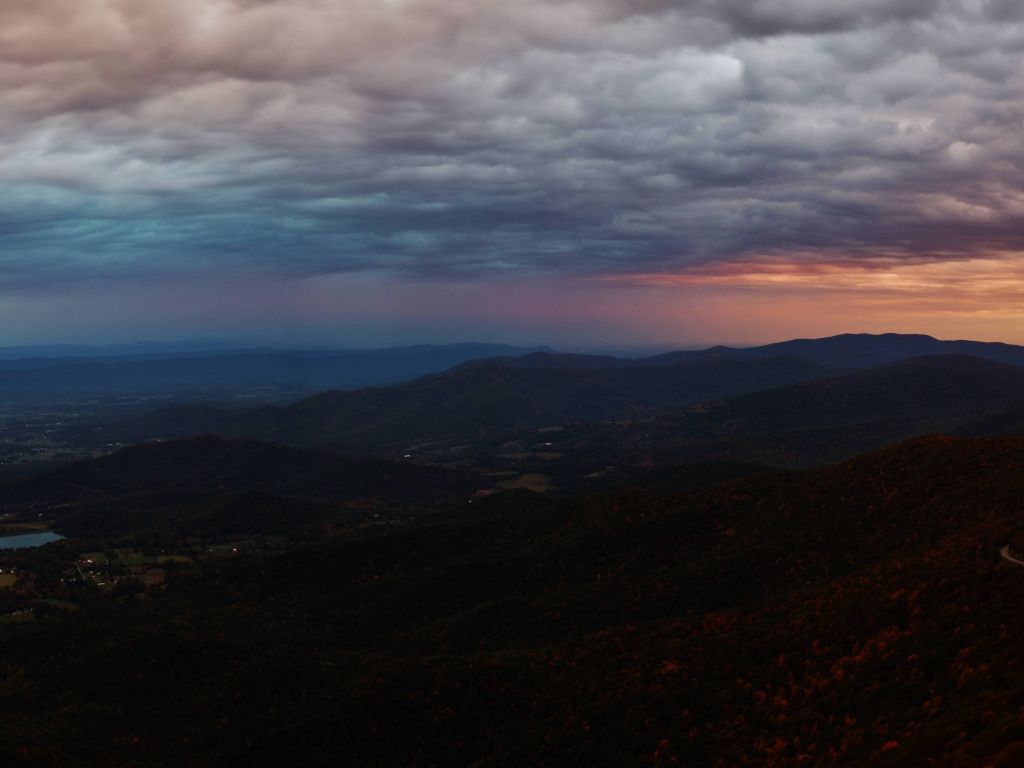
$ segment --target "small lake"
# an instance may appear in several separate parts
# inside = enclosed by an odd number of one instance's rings
[[[51,532],[40,532],[36,533],[23,534],[0,537],[0,550],[7,549],[28,548],[37,547],[49,543],[63,539],[64,537],[58,534]]]

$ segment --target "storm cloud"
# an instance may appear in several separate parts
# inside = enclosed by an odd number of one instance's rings
[[[1024,11],[1008,0],[274,0],[5,0],[0,6],[0,284],[10,288],[85,279],[207,272],[311,276],[375,270],[426,279],[663,274],[753,259],[940,261],[1015,255],[1024,248]]]

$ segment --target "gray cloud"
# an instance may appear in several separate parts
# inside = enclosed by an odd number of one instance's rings
[[[1024,22],[1017,4],[998,0],[675,0],[350,0],[338,4],[322,0],[7,0],[0,8],[0,282],[10,285],[126,274],[150,275],[184,271],[237,271],[308,275],[374,269],[438,276],[636,273],[767,254],[955,259],[973,253],[1011,254],[1024,247],[1021,130],[1024,120]]]

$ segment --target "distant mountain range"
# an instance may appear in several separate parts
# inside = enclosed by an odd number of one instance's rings
[[[586,360],[574,359],[568,365],[566,355],[531,356],[532,365],[520,366],[509,360],[460,366],[449,372],[390,387],[330,392],[311,397],[285,407],[269,406],[240,413],[193,406],[172,407],[130,423],[104,428],[104,439],[127,441],[158,437],[179,437],[205,431],[298,445],[380,447],[420,440],[459,438],[474,440],[519,430],[561,425],[568,421],[612,419],[690,405],[711,399],[828,376],[833,371],[797,358],[782,357],[753,360],[697,360],[650,368],[639,364],[591,367]]]
[[[48,344],[5,346],[0,348],[0,361],[11,361],[53,358],[89,358],[158,355],[184,356],[257,346],[250,343],[198,339],[170,341],[142,341],[101,345],[79,344]]]
[[[637,359],[538,352],[465,362],[448,371],[390,387],[325,392],[284,407],[270,406],[236,413],[198,405],[172,407],[123,424],[104,427],[103,439],[123,441],[175,437],[208,432],[308,446],[393,448],[421,441],[452,439],[476,440],[547,427],[588,422],[639,420],[627,442],[658,448],[742,442],[768,446],[781,463],[804,463],[812,455],[841,457],[913,435],[975,428],[987,434],[996,431],[986,420],[1024,405],[1024,368],[1006,360],[1024,361],[1024,349],[997,344],[939,341],[926,336],[878,336],[845,336],[743,349],[717,348]],[[600,440],[616,441],[609,428],[590,431]],[[916,353],[966,349],[975,354],[931,354],[920,358]],[[764,461],[761,449],[743,459]]]
[[[226,399],[242,396],[267,402],[288,400],[328,390],[351,390],[397,384],[462,365],[483,363],[490,367],[595,370],[619,368],[668,368],[683,364],[762,361],[774,358],[796,358],[830,372],[852,371],[926,355],[963,354],[1013,365],[1024,365],[1024,346],[966,341],[941,341],[925,335],[879,335],[849,334],[822,339],[795,340],[751,348],[715,347],[636,358],[556,353],[548,348],[470,343],[436,346],[426,345],[374,350],[286,350],[266,348],[228,348],[212,343],[189,342],[98,347],[67,346],[0,348],[0,397],[9,402],[49,402],[65,399],[119,396],[168,396],[187,399]],[[721,390],[716,396],[748,390],[746,386]]]
[[[846,334],[820,339],[801,339],[742,349],[719,347],[696,353],[670,353],[670,356],[715,354],[743,359],[752,359],[787,354],[826,365],[849,369],[863,369],[917,357],[960,354],[1013,365],[1024,366],[1024,347],[994,342],[980,342],[965,340],[939,340],[927,335],[897,334]]]
[[[960,354],[1013,365],[1024,366],[1024,347],[995,342],[956,341],[938,340],[926,334],[845,334],[819,339],[799,339],[746,348],[716,346],[701,350],[676,351],[648,357],[628,359],[605,356],[553,354],[545,351],[502,361],[486,360],[485,364],[512,367],[531,367],[535,366],[592,368],[613,367],[662,367],[697,361],[720,360],[759,360],[776,357],[795,357],[836,370],[859,370],[917,357]]]
[[[195,397],[228,397],[260,389],[268,398],[295,397],[327,389],[350,389],[394,383],[445,370],[473,359],[526,354],[538,349],[502,345],[468,343],[444,346],[417,346],[391,349],[350,351],[299,351],[264,349],[216,350],[183,355],[177,352],[153,352],[125,355],[46,357],[27,357],[0,361],[0,399],[41,401],[65,398],[120,395],[137,396],[156,394]]]

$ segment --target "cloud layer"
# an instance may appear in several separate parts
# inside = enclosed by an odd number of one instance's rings
[[[0,284],[9,289],[81,279],[206,272],[310,276],[377,269],[419,279],[667,274],[713,264],[771,258],[937,261],[1014,256],[1024,249],[1024,12],[1015,0],[404,0],[5,0],[0,7]]]

